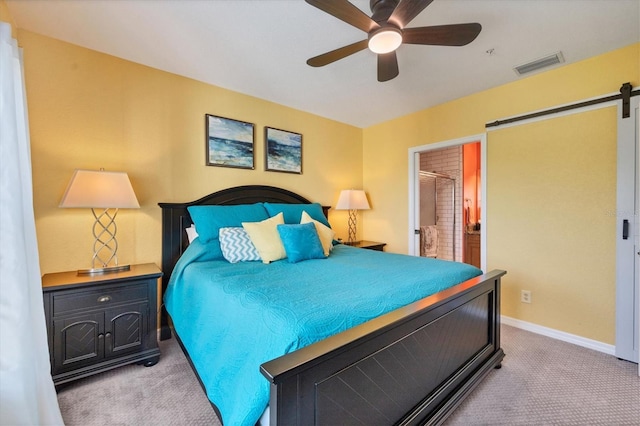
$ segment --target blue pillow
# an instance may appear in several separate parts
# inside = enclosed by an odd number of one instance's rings
[[[198,234],[201,241],[205,243],[218,238],[220,228],[227,227],[241,227],[243,222],[257,222],[270,218],[262,203],[255,204],[233,205],[218,205],[190,206],[187,208],[195,225]]]
[[[277,229],[286,252],[288,263],[296,263],[304,260],[325,258],[324,250],[314,224],[312,223],[289,225],[277,225]]]
[[[284,215],[285,224],[299,224],[301,220],[302,212],[306,211],[311,218],[322,223],[328,227],[331,227],[323,212],[322,207],[319,203],[303,204],[281,204],[264,202],[264,207],[270,216],[274,216],[282,211]]]

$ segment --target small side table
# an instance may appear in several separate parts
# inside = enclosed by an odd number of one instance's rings
[[[384,251],[384,246],[386,246],[386,243],[370,241],[362,240],[361,241],[357,241],[349,243],[350,242],[344,242],[344,244],[359,248],[368,249],[378,251]]]
[[[76,271],[45,274],[42,279],[46,323],[53,381],[56,386],[120,366],[136,362],[149,366],[156,365],[160,356],[157,340],[157,294],[158,280],[163,274],[155,264],[132,265],[129,271],[97,275],[78,275]]]

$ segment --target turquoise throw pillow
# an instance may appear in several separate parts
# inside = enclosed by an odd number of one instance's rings
[[[205,243],[218,238],[220,228],[229,227],[241,227],[243,222],[257,222],[270,218],[262,203],[256,203],[254,204],[230,205],[220,205],[190,206],[187,208],[195,225],[200,240]]]
[[[314,224],[312,223],[289,225],[277,225],[277,229],[286,253],[288,262],[292,263],[296,263],[304,260],[325,258],[324,250]]]
[[[265,202],[264,206],[270,216],[274,216],[282,211],[284,215],[285,224],[299,224],[301,221],[302,212],[306,211],[311,218],[322,223],[328,227],[331,227],[323,212],[322,207],[319,203],[303,204],[289,204],[271,203]]]

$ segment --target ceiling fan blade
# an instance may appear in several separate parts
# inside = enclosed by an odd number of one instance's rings
[[[344,58],[359,51],[366,49],[368,45],[368,40],[364,40],[348,45],[314,57],[307,60],[307,64],[314,67],[319,67],[324,66],[336,61]]]
[[[385,54],[378,54],[378,81],[381,82],[389,81],[399,75],[399,71],[396,53],[397,52],[393,51]]]
[[[467,23],[465,24],[456,24],[436,26],[412,28],[408,28],[403,31],[403,43],[411,44],[432,45],[455,46],[463,46],[473,41],[481,31],[482,27],[479,23]]]
[[[347,0],[304,0],[309,4],[347,23],[368,33],[372,30],[379,28],[379,25],[363,12]]]
[[[387,21],[402,29],[407,25],[430,4],[434,1],[432,0],[401,0]]]

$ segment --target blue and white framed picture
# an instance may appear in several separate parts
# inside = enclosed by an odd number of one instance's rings
[[[254,124],[232,119],[206,114],[206,165],[210,166],[233,167],[237,168],[254,169]]]
[[[290,173],[302,174],[302,134],[269,127],[265,127],[265,170]]]

